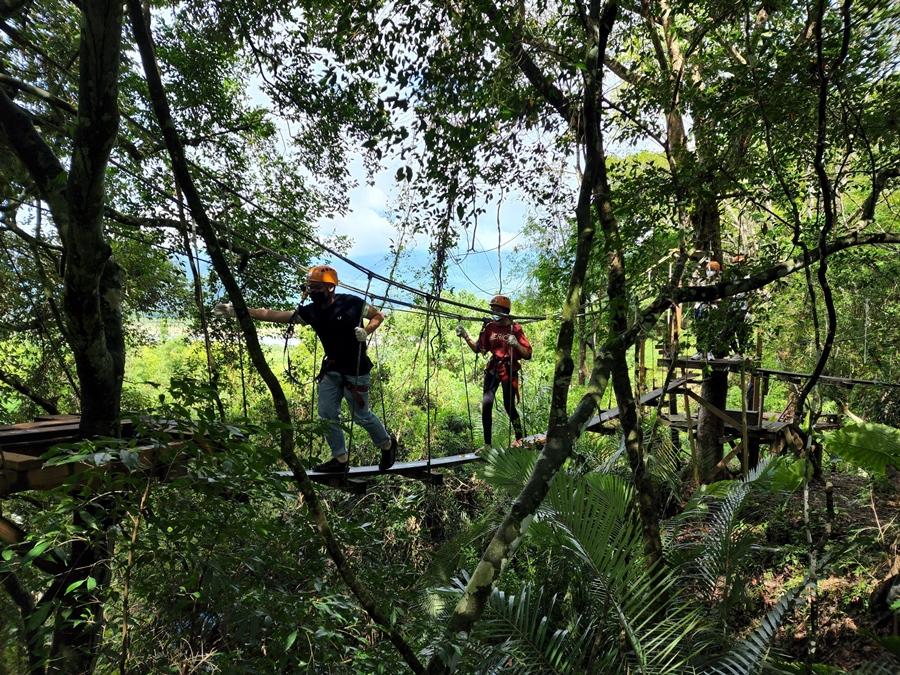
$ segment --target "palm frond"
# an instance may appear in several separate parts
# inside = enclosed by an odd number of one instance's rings
[[[670,428],[651,424],[645,434],[647,451],[646,456],[647,469],[659,485],[667,488],[668,496],[677,495],[682,487],[681,471],[683,464],[682,452],[673,442]]]
[[[511,497],[517,496],[533,471],[537,456],[534,450],[523,448],[507,448],[503,449],[491,449],[482,456],[485,462],[479,469],[480,476],[494,487],[505,492]]]
[[[870,661],[861,665],[852,672],[852,675],[896,675],[900,670],[900,659],[892,656],[888,656],[876,661]]]
[[[581,652],[592,631],[578,621],[564,628],[553,628],[556,596],[545,605],[542,590],[526,584],[515,594],[508,594],[495,588],[488,602],[489,613],[479,626],[478,637],[482,641],[493,645],[482,672],[525,673],[555,673],[562,674],[572,672],[576,660],[573,656]]]
[[[758,671],[769,651],[774,637],[785,617],[794,606],[806,584],[807,578],[801,585],[785,592],[776,604],[763,618],[758,628],[746,638],[730,649],[728,653],[704,670],[704,675],[722,674],[731,675],[744,675]]]
[[[687,661],[691,650],[683,648],[686,642],[694,638],[701,620],[699,612],[691,609],[679,596],[676,587],[676,577],[666,569],[649,570],[644,563],[642,532],[632,507],[633,490],[629,482],[616,476],[600,474],[577,477],[561,474],[552,486],[545,503],[545,517],[559,534],[562,546],[584,562],[594,575],[591,587],[598,630],[605,631],[610,642],[617,642],[622,634],[625,639],[622,663],[632,663],[642,670],[676,670]]]
[[[786,482],[779,475],[782,462],[767,460],[762,462],[742,481],[723,481],[709,486],[706,490],[698,492],[675,521],[672,538],[680,541],[675,548],[680,548],[681,552],[670,549],[670,557],[688,573],[695,575],[701,582],[707,600],[722,599],[722,609],[726,614],[733,601],[736,592],[743,588],[740,579],[743,564],[753,548],[753,541],[744,527],[740,515],[753,489],[777,489]],[[693,523],[693,530],[702,533],[702,538],[678,537],[678,526]]]

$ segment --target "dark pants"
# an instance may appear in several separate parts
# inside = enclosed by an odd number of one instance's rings
[[[509,417],[517,440],[523,438],[522,424],[517,410],[515,406],[515,393],[511,380],[502,383],[499,376],[492,371],[486,371],[483,385],[482,418],[484,440],[486,444],[491,445],[492,429],[492,412],[497,389],[502,385],[504,409]]]

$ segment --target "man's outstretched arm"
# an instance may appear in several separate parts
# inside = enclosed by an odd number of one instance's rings
[[[300,317],[296,315],[294,311],[284,310],[275,310],[264,308],[247,308],[252,319],[268,322],[285,324],[294,323],[305,324]],[[213,311],[216,315],[234,317],[234,310],[231,303],[220,303],[214,307]]]

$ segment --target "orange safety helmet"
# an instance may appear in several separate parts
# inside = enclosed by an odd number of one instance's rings
[[[317,265],[309,269],[307,275],[307,283],[316,282],[331,284],[336,286],[339,282],[337,272],[333,267],[325,265]]]
[[[721,272],[721,264],[715,260],[711,260],[707,265],[707,269],[712,271]]]
[[[500,295],[495,295],[489,303],[491,307],[500,307],[504,309],[508,314],[511,310],[511,302],[508,296]]]

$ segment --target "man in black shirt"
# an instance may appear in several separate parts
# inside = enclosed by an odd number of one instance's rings
[[[249,309],[252,318],[277,323],[309,325],[316,333],[323,345],[326,355],[321,368],[318,404],[319,417],[329,421],[326,438],[333,455],[331,460],[315,467],[315,471],[344,473],[348,470],[348,452],[345,445],[344,435],[339,423],[341,398],[348,401],[354,420],[368,432],[374,444],[381,449],[380,469],[385,470],[395,462],[397,442],[368,406],[371,364],[367,354],[366,339],[383,321],[385,315],[356,296],[335,293],[338,278],[335,270],[328,266],[315,266],[309,270],[307,277],[307,293],[311,303],[300,305],[294,312],[257,308]],[[233,316],[233,308],[229,304],[216,306],[217,313]],[[368,319],[367,326],[362,326],[362,318]]]

